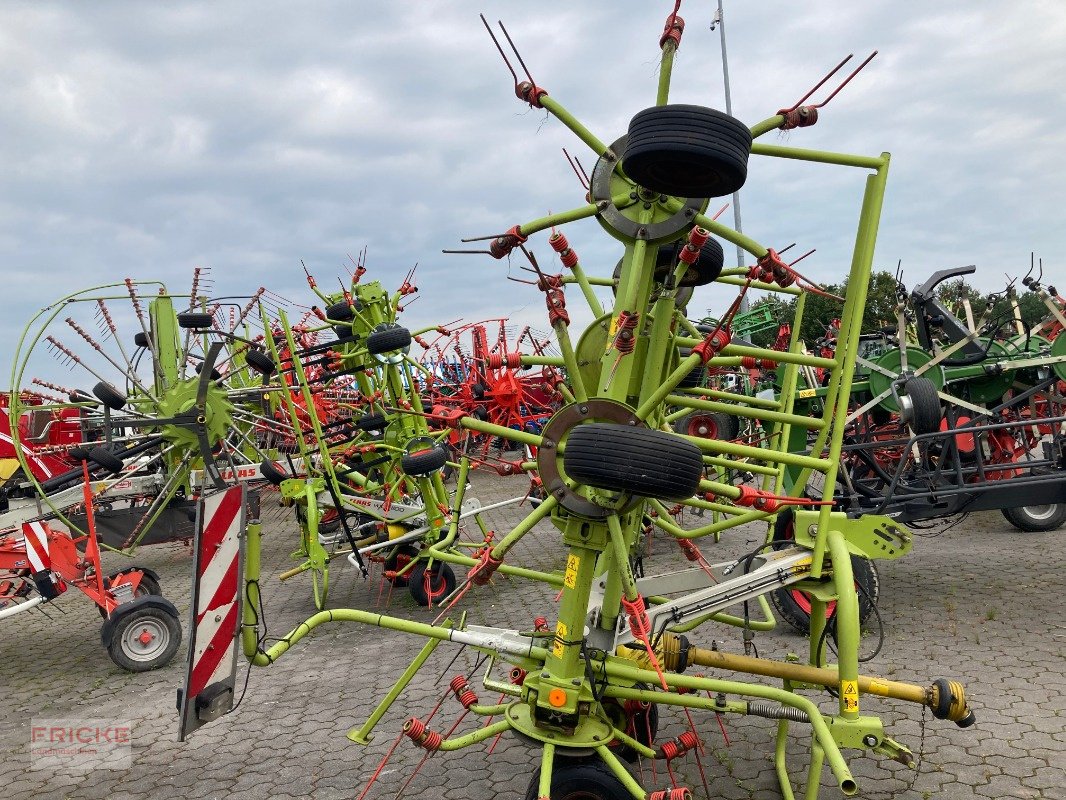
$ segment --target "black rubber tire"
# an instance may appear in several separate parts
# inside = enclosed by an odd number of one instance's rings
[[[706,369],[701,363],[690,371],[679,383],[677,388],[696,388],[702,385],[706,377]],[[691,355],[691,348],[679,348],[679,355],[682,360]]]
[[[479,400],[483,399],[489,388],[479,382],[471,385],[471,394],[474,399]]]
[[[740,430],[740,418],[721,412],[712,412],[694,411],[673,422],[673,429],[677,432],[685,435],[730,442],[738,437]]]
[[[180,327],[184,329],[208,329],[212,327],[213,323],[213,315],[203,312],[185,312],[177,315],[177,320]]]
[[[912,418],[909,424],[914,433],[919,435],[935,432],[939,430],[942,417],[942,411],[940,401],[935,384],[930,380],[920,376],[907,379],[904,385],[904,393],[912,402]]]
[[[264,352],[259,350],[251,349],[246,352],[245,356],[245,360],[248,366],[265,376],[268,376],[276,370],[276,366],[271,357]]]
[[[268,460],[264,460],[260,465],[260,471],[262,475],[267,481],[273,485],[278,486],[286,479],[291,476],[281,470],[272,462]]]
[[[550,800],[628,800],[632,796],[626,787],[599,757],[585,758],[562,758],[557,756],[553,765],[550,793]],[[525,795],[525,800],[539,800],[540,769],[538,765],[532,776]]]
[[[405,474],[411,476],[419,476],[431,474],[442,468],[451,456],[449,450],[444,445],[437,445],[429,449],[403,455],[400,462],[401,471]]]
[[[143,672],[161,667],[170,661],[180,646],[182,635],[179,619],[168,610],[154,606],[141,607],[124,614],[120,605],[112,615],[112,627],[110,640],[107,646],[110,657],[116,665],[130,672]],[[155,632],[163,641],[158,645],[146,645],[144,651],[137,653],[132,650],[130,639],[134,637],[137,626],[143,626]]]
[[[383,565],[385,571],[397,571],[403,568],[412,560],[416,559],[418,555],[418,549],[411,545],[402,545],[397,548],[395,553],[386,558]],[[407,587],[409,583],[410,572],[402,576],[393,578],[391,581],[392,585],[399,588]]]
[[[1066,504],[1048,504],[1037,506],[1026,506],[1002,509],[1001,512],[1009,523],[1020,530],[1026,532],[1045,532],[1058,529],[1066,522]]]
[[[456,584],[456,577],[453,569],[449,564],[442,562],[434,562],[430,577],[430,589],[433,601],[439,600],[449,595],[454,591]],[[430,605],[432,598],[426,593],[425,576],[427,562],[423,560],[415,564],[408,574],[408,588],[416,603],[425,607]]]
[[[366,341],[367,352],[373,355],[387,353],[401,350],[410,346],[412,340],[410,332],[406,328],[395,326],[370,333]]]
[[[88,460],[93,462],[102,467],[113,474],[119,474],[123,471],[124,465],[122,460],[106,449],[102,447],[93,447],[87,454]]]
[[[383,414],[370,413],[364,415],[357,420],[357,427],[362,431],[367,432],[384,430],[388,422],[388,418]]]
[[[333,304],[326,307],[325,312],[327,319],[332,322],[348,322],[354,319],[354,314],[351,308],[346,301]]]
[[[134,335],[134,343],[137,348],[148,348],[150,345],[148,337],[145,332],[141,331]]]
[[[608,423],[589,423],[573,428],[566,441],[563,462],[564,469],[570,478],[590,486],[644,496],[678,501],[690,498],[694,494],[703,475],[702,453],[695,445],[673,434],[667,432]]]
[[[678,284],[679,287],[694,287],[710,284],[720,276],[724,266],[724,252],[721,244],[711,236],[703,246],[697,259],[684,274]],[[668,270],[677,263],[680,250],[687,244],[687,239],[682,239],[672,245],[667,245],[660,248],[657,254],[655,276],[660,281],[665,280]]]
[[[627,176],[645,188],[678,197],[712,198],[729,195],[739,190],[745,183],[752,140],[751,132],[742,122],[722,112],[701,106],[682,104],[670,104],[648,108],[636,114],[631,120],[622,165]]]
[[[70,448],[67,452],[69,458],[77,462],[85,461],[89,459],[89,449],[85,447],[78,446]]]
[[[222,376],[220,372],[216,369],[212,368],[210,377],[212,381],[217,381],[221,380]],[[196,364],[194,368],[197,375],[202,374],[203,362]]]
[[[810,605],[808,597],[801,591],[789,588],[779,588],[770,593],[771,602],[785,621],[800,634],[808,634],[810,630]],[[869,559],[852,555],[851,562],[856,584],[862,588],[858,590],[859,616],[860,627],[864,625],[872,614],[879,597],[879,577],[875,564]],[[792,539],[793,515],[786,511],[779,514],[775,522],[773,537],[774,541],[788,541]],[[831,604],[826,610],[827,616],[832,612]]]
[[[126,405],[127,399],[126,395],[115,387],[108,383],[100,381],[92,389],[93,395],[101,401],[104,405],[113,410],[120,410]]]

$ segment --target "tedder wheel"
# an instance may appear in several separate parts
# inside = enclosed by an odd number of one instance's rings
[[[451,456],[446,446],[437,445],[428,449],[407,454],[401,457],[400,466],[403,473],[412,476],[418,476],[430,474],[442,468]]]
[[[372,355],[382,354],[399,350],[409,347],[412,341],[410,332],[405,328],[396,326],[373,331],[367,338],[366,343],[367,351]]]
[[[811,602],[810,595],[794,588],[780,588],[771,592],[771,601],[784,619],[797,631],[804,634],[809,633]],[[879,578],[875,565],[871,560],[852,554],[851,559],[858,597],[860,625],[864,625],[866,621],[873,612],[879,596]],[[788,541],[793,538],[794,516],[790,511],[780,513],[775,523],[773,537],[774,541]],[[835,610],[835,602],[829,602],[826,607],[827,619]]]
[[[736,439],[740,430],[739,418],[722,412],[705,412],[695,411],[673,422],[673,427],[676,432],[689,436],[726,441]]]
[[[597,757],[589,758],[566,758],[557,756],[553,765],[550,792],[550,800],[627,800],[633,796],[618,777],[614,775],[604,762]],[[539,794],[540,768],[538,767],[533,774],[525,796],[525,800],[538,800]]]
[[[411,561],[416,559],[418,555],[418,550],[414,547],[410,545],[402,545],[391,555],[384,562],[384,569],[386,573],[394,573],[394,577],[389,579],[393,586],[398,587],[407,587],[409,583],[410,571],[401,576],[395,576],[395,573],[404,569]]]
[[[271,358],[266,353],[253,349],[249,349],[245,355],[245,362],[252,368],[264,375],[270,375],[275,371],[276,366]]]
[[[110,472],[117,475],[123,471],[124,465],[121,459],[103,447],[97,446],[88,451],[87,458]]]
[[[127,397],[115,387],[108,383],[101,381],[93,387],[92,392],[104,405],[113,410],[120,410],[126,405]]]
[[[908,379],[904,385],[904,394],[910,400],[909,418],[907,422],[916,434],[920,435],[939,431],[942,415],[940,401],[935,384],[929,379],[919,376]]]
[[[1002,514],[1010,524],[1022,531],[1029,532],[1045,532],[1057,529],[1066,523],[1066,504],[1044,504],[1002,509]]]
[[[271,461],[265,460],[260,465],[260,471],[262,475],[267,481],[273,485],[278,486],[290,476],[281,470]]]
[[[690,498],[694,494],[703,475],[702,454],[696,446],[673,434],[661,431],[608,423],[590,423],[574,427],[566,441],[563,463],[566,474],[573,479],[590,486],[639,495],[678,501]]]
[[[430,606],[434,602],[449,595],[454,591],[456,584],[456,577],[454,571],[449,564],[441,562],[435,562],[430,571],[426,571],[426,561],[420,561],[411,568],[408,574],[408,588],[416,603],[422,606]]]
[[[354,319],[354,314],[351,308],[347,302],[340,302],[326,306],[325,313],[328,320],[338,322],[348,322]]]
[[[652,107],[637,113],[631,120],[622,165],[627,176],[644,188],[674,196],[704,198],[726,196],[739,190],[745,183],[752,140],[751,132],[742,122],[720,111],[700,106],[679,104]]]
[[[388,422],[388,418],[383,414],[368,413],[360,417],[357,421],[357,427],[362,431],[366,432],[383,430],[386,426]]]
[[[210,329],[213,324],[213,317],[210,313],[196,312],[186,312],[177,315],[177,321],[180,327],[186,329]]]
[[[721,244],[711,236],[702,247],[696,261],[688,269],[677,284],[681,287],[693,287],[707,285],[715,281],[720,275],[724,266],[724,252]],[[687,243],[683,238],[671,246],[662,246],[657,253],[655,276],[657,280],[664,280],[669,270],[676,266],[681,249]]]
[[[110,638],[107,646],[110,657],[119,667],[132,672],[143,672],[163,666],[170,661],[180,645],[182,634],[176,610],[158,605],[158,598],[152,604],[146,605],[136,601],[119,606],[112,614],[110,622]]]

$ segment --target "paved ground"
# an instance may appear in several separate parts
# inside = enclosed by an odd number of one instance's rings
[[[421,642],[381,630],[341,624],[314,633],[273,666],[252,671],[244,701],[236,712],[177,744],[174,697],[184,663],[185,647],[166,669],[134,676],[116,668],[99,645],[99,614],[84,598],[71,591],[41,613],[29,613],[4,621],[0,652],[0,798],[136,798],[168,795],[195,798],[357,798],[408,714],[425,716],[454,674],[474,669],[473,655],[455,651],[442,645],[400,703],[384,718],[370,748],[348,742],[345,731],[360,724]],[[974,515],[944,533],[919,539],[910,557],[880,567],[885,646],[864,671],[925,684],[941,675],[964,681],[978,716],[978,725],[966,730],[926,717],[914,705],[868,700],[863,710],[883,716],[889,734],[923,756],[917,775],[894,763],[853,753],[850,763],[864,797],[914,799],[943,798],[1066,798],[1066,614],[1066,532],[1027,535],[1014,530],[996,513]],[[31,768],[28,752],[31,719],[66,717],[125,719],[133,721],[134,763],[129,770],[45,771]],[[486,745],[429,759],[404,794],[467,798],[522,796],[535,765],[533,752],[509,736],[488,756]],[[696,718],[708,747],[703,762],[713,797],[779,798],[771,760],[774,726],[769,720],[725,717],[728,744],[715,720]],[[287,518],[274,518],[268,525],[263,580],[270,636],[281,636],[311,610],[309,577],[279,583],[272,577],[287,567],[295,530]],[[553,594],[537,585],[497,580],[464,602],[472,621],[527,626],[536,613],[550,612]],[[188,549],[160,546],[143,550],[137,560],[160,571],[166,593],[186,615],[189,601]],[[366,608],[385,603],[376,577],[364,582],[346,565],[333,571],[331,606]],[[404,740],[367,798],[393,798],[424,753]],[[547,527],[521,546],[514,559],[544,567],[561,567],[557,535]],[[762,532],[752,527],[704,548],[711,560],[724,560],[761,542]],[[782,629],[757,638],[760,655],[779,658],[802,647],[803,640]],[[476,490],[484,503],[518,491],[518,484],[479,477]],[[391,613],[423,621],[433,617],[397,591],[388,606]],[[726,649],[741,650],[737,630],[707,629],[697,637],[702,644],[716,637]],[[501,531],[518,517],[512,508],[490,513],[491,526]],[[434,722],[445,731],[456,717],[457,704],[449,700]],[[683,781],[702,797],[700,775],[691,761],[682,772]],[[683,720],[666,713],[660,728],[669,736],[682,731]],[[666,776],[644,769],[647,786],[665,788]],[[840,797],[826,776],[824,797]]]

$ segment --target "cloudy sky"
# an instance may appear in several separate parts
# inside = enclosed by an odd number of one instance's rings
[[[6,385],[16,339],[33,312],[71,291],[128,277],[164,280],[173,291],[186,291],[193,266],[210,266],[218,294],[248,294],[262,284],[298,303],[311,303],[299,265],[303,259],[324,285],[335,286],[348,255],[368,247],[370,276],[393,288],[417,261],[420,298],[405,314],[408,326],[506,315],[545,327],[541,294],[506,279],[509,265],[483,256],[442,256],[464,236],[485,235],[583,202],[583,191],[560,152],[565,145],[590,168],[593,160],[561,125],[515,100],[507,73],[476,14],[505,20],[538,83],[608,142],[624,132],[631,115],[654,102],[659,35],[673,2],[359,2],[256,2],[7,2],[0,6],[0,259],[3,277],[0,367]],[[798,146],[893,156],[876,265],[893,268],[899,259],[911,284],[939,268],[976,263],[976,285],[990,291],[1027,267],[1030,250],[1044,258],[1048,273],[1063,275],[1061,198],[1066,181],[1066,2],[885,1],[727,2],[726,17],[734,114],[751,125],[793,102],[847,53],[880,55],[824,112],[817,127],[763,138]],[[766,245],[819,249],[804,271],[825,282],[839,280],[847,268],[864,176],[857,170],[753,159],[742,198],[744,230]],[[724,108],[719,35],[709,30],[714,2],[685,0],[680,11],[688,26],[675,68],[672,100]],[[567,231],[589,272],[608,275],[620,254],[618,245],[589,221]],[[689,309],[722,311],[728,295],[704,288]],[[551,263],[545,236],[530,240],[542,263]],[[581,296],[571,291],[569,302],[580,325]]]

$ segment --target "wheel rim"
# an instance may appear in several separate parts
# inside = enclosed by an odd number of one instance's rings
[[[718,425],[712,416],[693,416],[688,423],[686,433],[690,436],[711,439],[718,439]]]
[[[133,661],[141,663],[151,662],[167,649],[170,639],[170,633],[166,626],[154,618],[146,618],[129,626],[124,633],[121,642],[123,653]]]
[[[1042,505],[1034,505],[1021,507],[1019,510],[1023,512],[1026,516],[1035,521],[1044,521],[1052,518],[1057,512],[1058,504],[1044,504]]]

